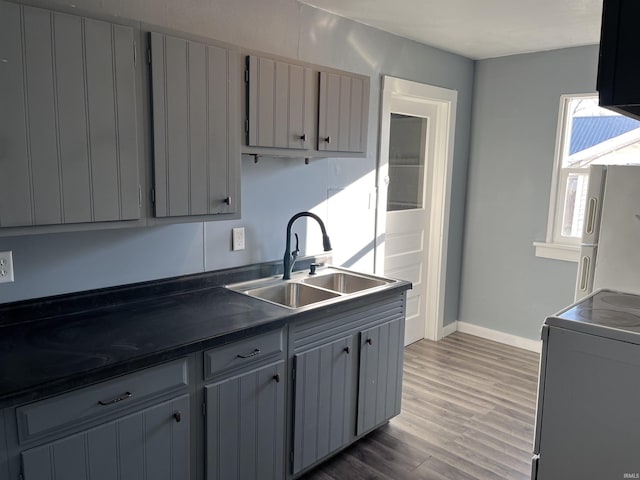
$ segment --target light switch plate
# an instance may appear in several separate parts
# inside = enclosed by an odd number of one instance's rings
[[[232,251],[245,250],[245,230],[243,226],[238,228],[232,228]]]
[[[0,252],[0,283],[9,283],[14,281],[14,274],[12,256],[11,250],[6,252]]]

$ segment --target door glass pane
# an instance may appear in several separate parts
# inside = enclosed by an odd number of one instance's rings
[[[390,124],[389,157],[389,180],[387,204],[387,211],[393,211],[423,208],[424,198],[424,177],[427,118],[422,118],[392,113]]]

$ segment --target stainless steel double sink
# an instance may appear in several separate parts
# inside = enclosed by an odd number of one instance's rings
[[[396,280],[367,274],[358,273],[336,267],[325,267],[320,269],[314,274],[299,272],[292,273],[291,280],[283,280],[280,276],[239,283],[225,286],[226,288],[272,303],[292,309],[310,308],[339,300],[345,297],[366,293],[374,289],[379,289],[397,282]]]

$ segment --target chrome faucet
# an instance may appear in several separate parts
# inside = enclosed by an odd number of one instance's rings
[[[291,271],[299,253],[298,244],[298,237],[296,233],[296,249],[292,255],[291,248],[291,229],[294,222],[299,218],[304,216],[314,218],[320,226],[323,238],[323,242],[324,252],[329,251],[332,249],[329,237],[326,232],[325,226],[322,220],[315,214],[308,212],[299,212],[292,217],[287,224],[286,237],[286,249],[284,255],[283,264],[284,268],[283,279],[286,280],[290,279]]]

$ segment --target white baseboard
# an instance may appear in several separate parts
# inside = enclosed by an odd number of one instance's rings
[[[508,345],[520,348],[539,353],[541,352],[542,343],[541,340],[534,340],[510,334],[464,322],[457,321],[445,326],[443,330],[444,336],[452,333],[458,331]]]
[[[443,338],[457,331],[457,321],[448,324],[443,327],[442,332],[442,338]]]

